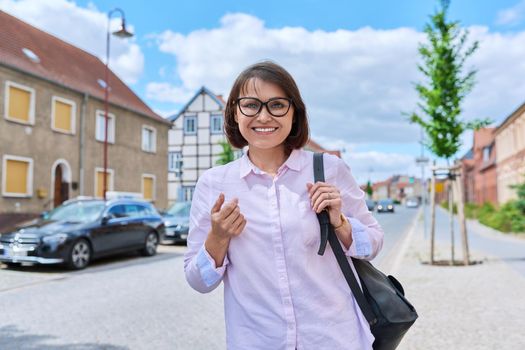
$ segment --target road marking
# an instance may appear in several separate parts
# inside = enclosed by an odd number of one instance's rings
[[[397,273],[403,258],[410,242],[415,231],[422,212],[422,206],[420,206],[417,213],[412,221],[410,228],[405,233],[401,238],[391,249],[390,253],[386,257],[382,259],[380,264],[380,269],[387,275],[393,275]]]

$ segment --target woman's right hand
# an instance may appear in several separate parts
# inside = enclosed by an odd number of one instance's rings
[[[224,204],[225,199],[224,194],[221,193],[211,210],[211,229],[210,234],[221,241],[228,241],[233,237],[240,235],[246,225],[246,221],[238,205],[238,199],[236,198],[229,202]]]

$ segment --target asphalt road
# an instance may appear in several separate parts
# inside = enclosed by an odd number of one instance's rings
[[[374,265],[382,266],[386,263],[389,263],[385,260],[390,260],[398,253],[399,245],[404,235],[411,227],[415,219],[418,209],[414,208],[407,208],[401,205],[395,205],[395,213],[374,213],[374,217],[377,219],[384,231],[384,236],[383,247],[382,249],[374,261]]]
[[[36,266],[13,269],[0,268],[0,350],[30,350],[153,349],[185,349],[197,350],[225,349],[225,336],[222,297],[222,286],[204,296],[190,289],[184,278],[183,261],[184,246],[160,246],[158,256],[147,258],[132,254],[101,260],[81,272],[71,272],[56,268]],[[417,211],[398,207],[395,214],[375,214],[385,230],[384,252],[378,257],[379,261],[396,247],[396,242],[409,227]]]

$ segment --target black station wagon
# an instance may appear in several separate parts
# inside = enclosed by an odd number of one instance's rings
[[[95,199],[69,200],[49,213],[43,214],[41,218],[4,232],[0,233],[0,260],[9,266],[18,265],[22,263],[49,264],[64,264],[73,269],[84,269],[93,259],[118,253],[137,250],[146,256],[151,256],[156,254],[158,244],[164,237],[164,226],[162,218],[153,205],[145,201],[126,199],[118,199],[106,201]]]

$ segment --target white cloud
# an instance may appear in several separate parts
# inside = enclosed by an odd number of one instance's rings
[[[358,183],[363,184],[369,179],[373,182],[384,180],[395,174],[406,175],[413,175],[420,176],[420,169],[415,164],[414,157],[406,154],[394,153],[386,153],[374,151],[368,151],[366,152],[352,152],[343,154],[343,158],[347,164],[351,167],[353,173]]]
[[[197,30],[184,35],[169,30],[155,36],[160,51],[173,55],[176,62],[176,74],[180,83],[176,86],[170,85],[150,84],[148,91],[154,91],[160,101],[186,102],[185,94],[204,85],[217,93],[227,95],[236,76],[246,66],[265,59],[274,60],[291,72],[298,84],[309,109],[313,138],[328,149],[346,149],[343,157],[352,168],[360,184],[367,181],[369,175],[374,180],[382,180],[394,174],[420,175],[420,168],[415,165],[415,154],[419,154],[419,127],[409,124],[401,112],[414,110],[417,100],[412,83],[422,79],[416,67],[418,43],[426,39],[424,34],[409,28],[378,30],[366,27],[357,30],[311,31],[299,27],[267,28],[262,20],[249,14],[225,14],[218,28]],[[480,40],[480,48],[466,64],[478,68],[477,85],[465,101],[463,116],[467,119],[489,117],[499,122],[525,100],[525,63],[525,32],[508,34],[490,32],[487,27],[475,26],[470,28],[472,39]],[[464,144],[457,156],[462,156],[470,146],[471,134],[467,133],[462,139]],[[388,152],[371,151],[375,144],[392,144]],[[415,151],[409,154],[404,152],[403,144],[413,145]],[[169,92],[163,95],[162,88]]]
[[[193,97],[197,90],[191,90],[184,87],[178,87],[168,83],[161,83],[153,82],[146,85],[146,98],[157,101],[162,102],[169,102],[181,104],[185,104]]]
[[[328,150],[333,150],[337,149],[342,151],[342,157],[352,170],[353,175],[358,183],[362,184],[366,183],[369,179],[373,182],[382,181],[393,175],[412,175],[417,177],[421,177],[421,168],[416,165],[414,155],[397,152],[393,149],[389,152],[384,152],[369,150],[361,150],[360,144],[349,143],[339,139],[332,139],[321,136],[315,136],[315,140],[321,144]]]
[[[157,36],[160,51],[176,56],[177,74],[181,82],[180,88],[186,88],[193,91],[204,85],[217,92],[227,94],[237,74],[248,65],[261,60],[270,59],[279,63],[289,70],[297,81],[309,108],[312,126],[318,133],[359,142],[368,142],[370,135],[375,134],[378,127],[389,126],[389,132],[382,136],[388,141],[397,142],[417,136],[417,128],[406,123],[400,111],[413,109],[415,97],[411,84],[417,77],[415,50],[422,35],[413,29],[403,28],[385,31],[363,28],[356,31],[340,30],[329,32],[319,30],[311,32],[303,28],[286,27],[278,29],[266,28],[263,21],[248,14],[229,14],[222,17],[220,28],[193,31],[187,35],[166,31]]]
[[[176,114],[181,110],[178,109],[167,109],[169,110],[156,108],[155,107],[154,112],[166,119]]]
[[[62,0],[23,0],[19,1],[9,0],[0,0],[0,8],[5,11],[36,27],[60,38],[95,55],[105,62],[106,50],[107,14],[100,11],[91,3],[85,8],[79,6],[73,2]],[[134,42],[133,38],[124,40],[112,36],[111,41],[111,49],[110,68],[120,76],[126,83],[131,84],[137,82],[144,69],[144,56],[139,46]],[[111,28],[118,29],[121,19],[113,18],[111,24]],[[133,27],[129,26],[129,30],[133,33]]]
[[[512,7],[504,9],[498,12],[496,20],[496,24],[503,25],[513,25],[517,24],[521,22],[525,16],[525,1],[522,0]]]
[[[290,71],[297,81],[309,109],[311,125],[316,134],[353,143],[387,142],[398,143],[411,143],[419,139],[419,128],[408,123],[402,111],[410,112],[416,107],[417,97],[412,84],[422,77],[416,67],[418,57],[417,48],[420,41],[425,40],[425,34],[409,28],[378,30],[366,27],[354,31],[340,30],[329,32],[320,30],[310,31],[300,27],[267,28],[262,20],[250,15],[237,13],[224,15],[218,28],[196,30],[185,35],[168,30],[156,36],[160,51],[173,55],[177,63],[176,72],[181,83],[176,88],[182,91],[194,91],[203,85],[218,93],[227,95],[236,76],[243,68],[255,62],[267,59],[274,60]],[[480,40],[480,48],[468,62],[479,70],[476,87],[465,100],[463,116],[469,119],[477,117],[490,117],[499,122],[523,101],[525,94],[525,66],[522,62],[525,55],[525,33],[505,34],[491,32],[485,27],[471,27],[471,37]],[[167,85],[171,95],[177,92],[171,85]],[[181,100],[172,96],[173,101]],[[157,91],[161,99],[163,94]]]

